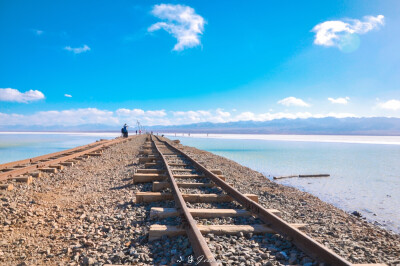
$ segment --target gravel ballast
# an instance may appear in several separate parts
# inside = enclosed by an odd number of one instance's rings
[[[145,136],[138,136],[126,143],[118,144],[105,150],[102,156],[89,158],[56,174],[45,174],[29,185],[14,182],[15,189],[11,191],[0,191],[0,265],[73,265],[138,264],[147,265],[172,264],[181,265],[180,260],[186,261],[194,253],[186,236],[164,237],[160,240],[148,242],[148,232],[151,224],[180,225],[180,217],[173,217],[160,220],[150,219],[150,207],[174,207],[174,201],[147,203],[135,203],[135,192],[151,191],[152,184],[133,184],[131,178],[137,168],[144,168],[144,164],[138,164],[139,151],[145,140]],[[259,173],[220,156],[193,148],[179,145],[186,152],[203,163],[209,169],[220,169],[226,178],[226,182],[233,184],[239,191],[258,195],[260,203],[266,208],[280,210],[283,219],[291,223],[308,223],[305,232],[353,263],[375,263],[382,262],[392,265],[400,264],[400,236],[369,223],[363,219],[347,213],[307,193],[272,182]],[[256,235],[248,234],[241,234],[234,236],[220,236],[208,234],[205,238],[216,258],[224,265],[313,265],[313,261],[280,236],[275,234]],[[260,223],[259,219],[248,218],[197,219],[200,224],[247,223]],[[193,203],[187,205],[192,208],[205,208],[210,206],[224,208],[239,208],[234,202],[215,204]],[[192,192],[202,193],[202,191],[186,189],[185,192]],[[206,190],[215,192],[215,188]]]

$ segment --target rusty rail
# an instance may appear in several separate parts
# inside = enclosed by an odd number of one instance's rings
[[[46,155],[33,158],[32,159],[36,159],[41,157],[40,161],[41,160],[55,156],[54,154],[61,155],[66,153],[75,152],[71,154],[40,163],[36,164],[29,165],[25,167],[12,170],[0,173],[0,181],[2,181],[15,177],[19,175],[25,174],[44,167],[66,161],[97,150],[122,142],[129,140],[131,137],[127,139],[116,139],[112,140],[104,141],[93,147],[82,151],[74,152],[75,151],[85,148],[93,146],[93,144],[90,144],[61,152],[54,153]],[[29,160],[31,159],[22,160],[23,161]],[[11,165],[13,163],[7,163]],[[15,167],[18,164],[14,164]],[[17,161],[16,163],[22,161]]]
[[[157,151],[160,155],[164,163],[168,173],[168,178],[172,188],[173,194],[177,208],[186,220],[185,227],[187,234],[193,248],[194,253],[198,257],[203,257],[201,265],[218,265],[204,238],[201,233],[197,226],[196,222],[190,212],[183,198],[182,194],[179,189],[172,172],[165,157],[158,147],[152,136],[151,139]]]
[[[343,266],[341,265],[349,266],[353,264],[338,255],[329,249],[319,243],[299,230],[293,227],[285,221],[269,211],[259,204],[250,199],[228,184],[219,178],[201,164],[184,152],[168,143],[167,141],[161,140],[157,137],[158,140],[176,152],[181,154],[189,160],[210,179],[216,184],[222,188],[225,192],[242,205],[275,231],[284,236],[298,247],[298,248],[317,261],[329,264],[335,266]]]

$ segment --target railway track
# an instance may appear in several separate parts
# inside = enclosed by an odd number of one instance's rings
[[[299,250],[304,253],[315,261],[324,265],[386,265],[384,264],[353,264],[319,243],[301,231],[305,224],[290,224],[280,218],[279,210],[268,209],[259,204],[257,196],[249,194],[242,194],[230,184],[226,182],[224,177],[220,171],[207,169],[200,163],[184,152],[161,138],[154,136],[149,136],[141,152],[142,156],[138,161],[145,164],[145,169],[138,169],[133,178],[133,183],[147,183],[152,182],[152,192],[136,192],[136,203],[144,203],[174,200],[176,208],[167,208],[151,207],[150,217],[156,219],[171,217],[180,217],[181,225],[166,225],[154,224],[150,226],[149,235],[149,241],[160,239],[166,236],[174,236],[186,234],[189,239],[197,261],[204,265],[218,265],[222,264],[215,257],[203,235],[207,234],[226,235],[234,235],[246,233],[257,234],[278,234],[291,242]],[[206,220],[216,218],[220,220],[223,224],[209,225]]]
[[[110,140],[102,140],[86,145],[80,146],[75,148],[53,153],[28,159],[2,164],[0,166],[0,184],[3,189],[8,189],[13,188],[9,185],[1,183],[10,179],[22,180],[24,182],[28,182],[32,179],[31,175],[36,176],[40,176],[41,171],[47,172],[56,173],[58,169],[61,169],[65,166],[71,166],[75,162],[91,156],[100,156],[103,150],[113,145],[130,140],[131,137],[126,139],[121,138]]]

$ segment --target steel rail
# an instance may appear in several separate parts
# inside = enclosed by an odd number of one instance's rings
[[[97,146],[108,142],[111,140],[102,140],[100,141],[80,146],[70,149],[57,152],[39,156],[22,160],[10,162],[8,163],[0,164],[0,171],[2,170],[11,168],[18,165],[24,164],[37,162],[38,161],[47,159],[52,157],[61,155],[67,153],[74,152],[81,149],[85,149],[93,146]]]
[[[41,163],[28,166],[5,172],[0,173],[0,181],[2,181],[15,177],[19,175],[25,174],[44,167],[62,162],[81,156],[99,149],[106,148],[106,147],[126,141],[128,139],[114,139],[101,144],[86,150],[74,153],[70,155],[65,156],[51,160]]]
[[[182,194],[179,189],[172,172],[164,155],[161,151],[151,136],[152,143],[153,142],[157,152],[159,153],[167,169],[169,182],[170,182],[174,197],[177,208],[184,217],[186,221],[185,225],[185,229],[192,246],[197,259],[201,258],[200,265],[218,265],[204,238],[201,233],[197,226],[196,222],[190,212],[183,198]]]
[[[319,243],[299,230],[293,227],[285,221],[269,211],[265,208],[247,197],[221,179],[211,172],[201,164],[184,152],[168,143],[167,141],[161,140],[157,137],[159,141],[164,143],[175,151],[181,154],[194,164],[197,168],[205,173],[206,177],[210,178],[213,182],[219,186],[230,196],[254,214],[268,226],[278,233],[284,236],[301,250],[314,259],[319,262],[327,263],[328,265],[339,266],[343,265],[348,266],[353,264],[338,255],[329,249]]]

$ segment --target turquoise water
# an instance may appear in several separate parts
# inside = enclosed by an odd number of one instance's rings
[[[121,134],[117,133],[8,133],[0,132],[0,164],[4,163],[38,156],[59,151],[76,147],[94,142],[100,139],[112,139]]]
[[[361,144],[355,143],[331,143],[327,142],[262,140],[208,138],[167,136],[173,139],[180,139],[182,144],[196,147],[223,156],[262,173],[272,180],[272,176],[326,173],[332,175],[327,178],[297,178],[283,179],[276,182],[295,187],[319,197],[321,199],[349,212],[357,210],[370,221],[375,221],[387,228],[400,233],[400,145]]]

